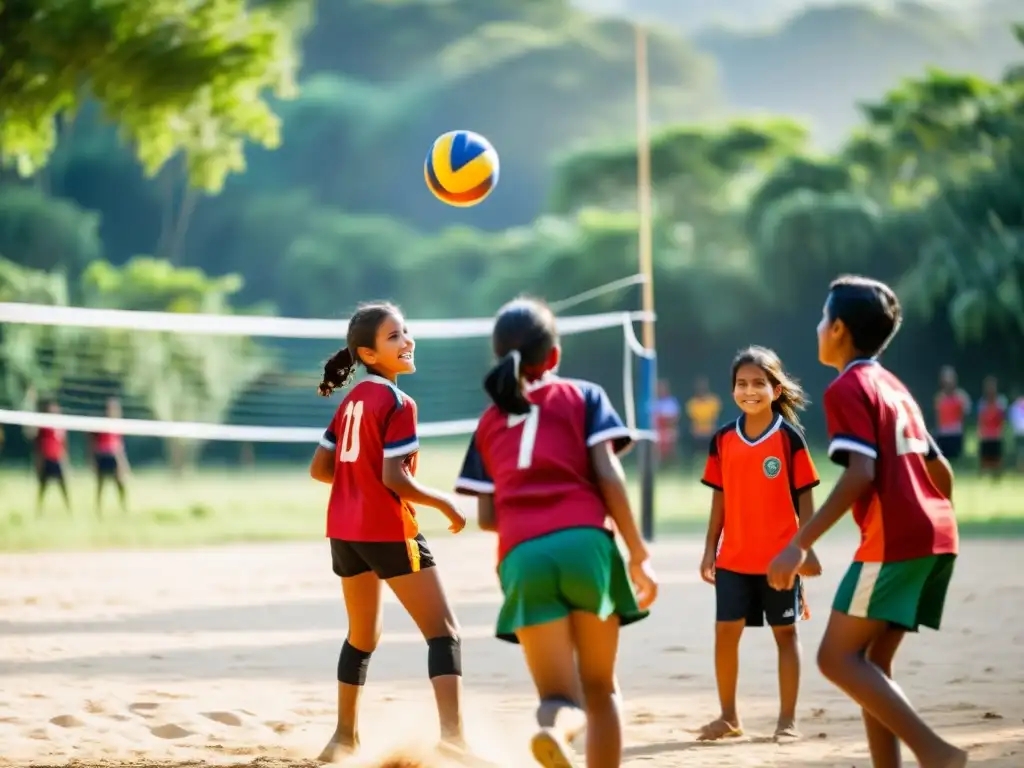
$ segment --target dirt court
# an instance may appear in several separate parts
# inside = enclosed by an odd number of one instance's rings
[[[295,545],[253,546],[177,551],[0,556],[0,765],[187,765],[254,762],[263,767],[307,765],[333,728],[336,657],[344,632],[344,613],[324,542]],[[701,545],[697,540],[668,540],[654,548],[663,589],[653,617],[624,631],[619,674],[626,698],[627,765],[659,768],[670,766],[828,768],[869,766],[858,711],[820,677],[812,661],[833,591],[855,543],[839,535],[819,549],[827,573],[810,585],[812,620],[804,626],[805,672],[800,711],[804,741],[780,746],[770,742],[776,713],[774,645],[767,630],[747,632],[742,651],[741,706],[749,736],[726,744],[696,745],[695,730],[717,712],[712,660],[713,591],[696,577]],[[1000,768],[1024,767],[1024,546],[1018,543],[967,541],[955,577],[944,631],[908,639],[897,672],[909,696],[942,732],[972,751],[972,765]],[[468,726],[477,750],[509,768],[531,766],[526,746],[534,703],[518,649],[493,639],[492,626],[498,602],[491,538],[478,533],[432,540],[463,629]],[[368,754],[431,741],[437,732],[422,640],[398,606],[390,599],[385,609],[385,638],[371,665],[362,730]]]

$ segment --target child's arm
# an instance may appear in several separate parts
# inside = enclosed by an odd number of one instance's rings
[[[649,558],[649,553],[633,517],[625,482],[625,476],[620,460],[614,452],[613,441],[607,440],[590,447],[589,452],[599,488],[609,515],[627,547],[630,559],[629,566],[630,576],[636,586],[638,606],[645,611],[655,600],[658,592],[658,586]]]
[[[812,519],[814,512],[813,490],[809,488],[799,494],[797,498],[798,506],[798,515],[800,528],[805,525]],[[800,575],[807,576],[817,576],[821,575],[822,569],[820,562],[812,549],[808,549],[806,561],[799,571]]]
[[[490,494],[482,494],[477,496],[478,504],[478,517],[477,521],[479,529],[483,531],[496,531],[497,527],[496,512],[494,504],[494,497]]]
[[[710,585],[715,583],[714,565],[718,547],[724,526],[724,493],[720,490],[714,488],[705,543],[705,547],[701,565],[701,578]]]
[[[620,461],[613,451],[612,442],[606,441],[590,448],[591,461],[596,473],[597,483],[609,514],[626,546],[632,561],[637,562],[649,560],[649,553],[637,527],[632,511],[625,482],[625,475]]]
[[[333,480],[335,461],[335,453],[323,447],[318,446],[312,458],[309,470],[310,476],[315,480],[327,484],[331,484]]]
[[[847,513],[853,505],[872,485],[875,475],[875,460],[860,453],[850,452],[845,470],[821,507],[806,524],[802,526],[786,548],[769,565],[768,580],[773,588],[784,590],[791,589],[795,575],[807,559],[808,550]]]
[[[449,530],[456,533],[464,528],[467,521],[449,496],[429,488],[417,481],[407,468],[406,464],[407,456],[385,457],[383,464],[382,481],[386,487],[404,501],[427,506],[437,509],[450,521]]]
[[[940,493],[948,499],[952,498],[954,479],[952,467],[946,458],[939,453],[933,457],[926,460],[926,466],[930,478]]]

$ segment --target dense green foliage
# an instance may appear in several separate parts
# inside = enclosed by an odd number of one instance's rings
[[[360,299],[392,295],[412,317],[480,316],[523,289],[559,299],[636,271],[633,26],[624,18],[594,16],[564,0],[333,0],[262,3],[247,11],[242,0],[207,0],[208,23],[171,0],[146,4],[73,2],[75,13],[24,15],[25,1],[0,1],[0,152],[9,162],[0,195],[0,298],[154,309],[235,311],[256,305],[291,316],[340,316]],[[734,349],[752,342],[774,345],[815,393],[830,375],[814,363],[813,330],[829,278],[852,269],[894,281],[906,301],[911,320],[889,359],[912,383],[929,391],[939,364],[961,363],[973,388],[984,372],[1024,378],[1020,355],[1024,334],[1024,145],[1020,129],[1024,100],[1021,46],[1001,4],[993,3],[966,32],[961,18],[910,3],[889,14],[850,4],[806,10],[769,32],[706,30],[688,38],[663,23],[650,37],[658,336],[662,370],[683,390],[697,372],[722,378]],[[477,210],[448,209],[430,197],[422,182],[422,159],[433,136],[458,126],[484,132],[502,153],[503,176],[497,192]],[[213,353],[204,379],[174,385],[183,393],[171,412],[154,400],[153,413],[209,419],[229,406],[235,388],[223,386],[201,414],[195,393],[217,389]],[[6,328],[3,339],[8,401],[39,381]],[[636,307],[632,295],[609,297],[586,308]],[[110,376],[134,377],[141,360],[126,358]],[[287,93],[295,50],[301,60],[297,91]],[[262,370],[259,358],[237,388]],[[97,53],[95,34],[114,41]]]

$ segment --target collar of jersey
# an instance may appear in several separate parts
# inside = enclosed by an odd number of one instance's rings
[[[397,385],[384,377],[370,373],[372,374],[367,374],[363,381],[370,382],[387,386],[393,389],[398,389]]]
[[[524,395],[535,391],[551,383],[556,379],[556,375],[551,371],[547,371],[540,378],[528,382],[524,382],[523,387]]]
[[[879,363],[878,358],[871,357],[869,358],[857,358],[849,362],[847,365],[839,375],[843,375],[848,371],[860,365],[875,365]]]
[[[743,428],[743,424],[744,416],[740,416],[736,422],[736,430],[737,434],[744,443],[750,446],[755,446],[763,441],[780,429],[783,420],[781,414],[777,414],[775,418],[768,428],[763,432],[754,440],[749,439],[745,434]]]

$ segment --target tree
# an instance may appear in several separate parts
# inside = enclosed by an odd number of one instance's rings
[[[157,421],[222,423],[236,399],[272,367],[273,354],[249,337],[111,329],[82,334],[83,342],[77,358],[82,378],[113,382],[129,397],[137,398]],[[90,306],[149,311],[212,314],[227,314],[233,311],[230,300],[243,287],[237,274],[212,279],[196,268],[177,268],[161,260],[139,257],[118,268],[98,260],[83,275],[83,292]],[[191,440],[172,440],[167,443],[173,467],[179,470],[194,463],[200,444]]]
[[[97,214],[83,210],[71,201],[53,198],[32,187],[13,185],[0,188],[0,252],[12,261],[43,273],[59,270],[67,272],[73,277],[80,273],[86,264],[100,257],[103,249],[99,234],[99,218]]]
[[[296,62],[289,29],[270,9],[250,9],[244,0],[150,0],[144,3],[127,0],[5,0],[0,6],[0,26],[4,31],[0,46],[0,158],[28,176],[43,168],[57,143],[60,130],[88,98],[96,99],[132,145],[147,173],[153,174],[180,152],[184,157],[192,184],[208,191],[218,191],[228,173],[244,169],[243,145],[248,139],[270,147],[278,142],[278,121],[263,98],[264,90],[287,96]]]

